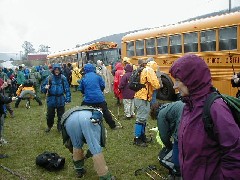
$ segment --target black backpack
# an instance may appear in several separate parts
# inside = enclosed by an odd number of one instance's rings
[[[65,163],[65,158],[63,157],[61,157],[56,153],[46,151],[41,154],[39,154],[36,158],[36,165],[40,166],[48,170],[49,171],[55,171],[59,170],[63,168]]]
[[[141,89],[146,87],[145,84],[141,84],[140,81],[140,77],[141,73],[144,68],[145,67],[141,67],[137,69],[133,71],[133,72],[129,79],[129,88],[134,91],[136,92],[140,90]]]
[[[211,117],[210,110],[211,106],[215,99],[220,98],[222,98],[224,101],[228,106],[231,111],[233,116],[236,123],[239,127],[240,129],[240,99],[228,95],[222,94],[214,88],[214,92],[212,92],[206,100],[204,104],[203,112],[203,116],[204,128],[210,138],[215,139],[213,129],[214,125]]]

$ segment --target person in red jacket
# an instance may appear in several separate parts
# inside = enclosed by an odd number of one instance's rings
[[[114,94],[117,99],[117,104],[120,105],[121,103],[122,97],[122,93],[120,92],[118,87],[121,79],[124,73],[124,68],[121,62],[118,62],[115,67],[116,71],[114,77],[113,88]]]

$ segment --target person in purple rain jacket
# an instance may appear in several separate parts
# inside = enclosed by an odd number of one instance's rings
[[[240,178],[240,130],[234,119],[230,110],[224,101],[220,98],[216,99],[212,105],[210,111],[214,126],[213,131],[215,138],[210,138],[205,130],[202,115],[204,102],[212,91],[212,83],[210,71],[207,65],[203,59],[193,54],[187,54],[175,61],[171,67],[169,72],[175,80],[174,88],[179,90],[183,101],[187,105],[185,105],[179,127],[178,135],[179,157],[181,173],[184,180],[213,180],[232,179],[236,180]]]
[[[132,65],[128,64],[124,67],[125,72],[121,79],[118,87],[122,94],[123,99],[124,111],[124,112],[126,119],[130,119],[134,117],[135,116],[134,109],[134,99],[135,91],[129,89],[129,79],[132,73],[133,69]]]

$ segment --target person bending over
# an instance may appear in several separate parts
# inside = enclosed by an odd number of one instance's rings
[[[62,117],[61,123],[62,127],[62,131],[63,141],[65,145],[69,150],[72,154],[73,161],[74,167],[76,171],[77,177],[79,178],[83,177],[86,172],[84,165],[84,160],[88,155],[84,156],[84,152],[83,148],[84,144],[87,144],[89,149],[87,154],[91,154],[93,160],[94,168],[98,175],[100,180],[113,180],[116,178],[111,175],[106,164],[102,151],[102,147],[105,147],[105,129],[102,122],[102,113],[100,109],[95,108],[87,106],[79,106],[72,108],[65,112]]]

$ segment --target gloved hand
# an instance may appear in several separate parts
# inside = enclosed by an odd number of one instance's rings
[[[46,89],[48,90],[50,86],[51,85],[46,85],[45,88]]]

